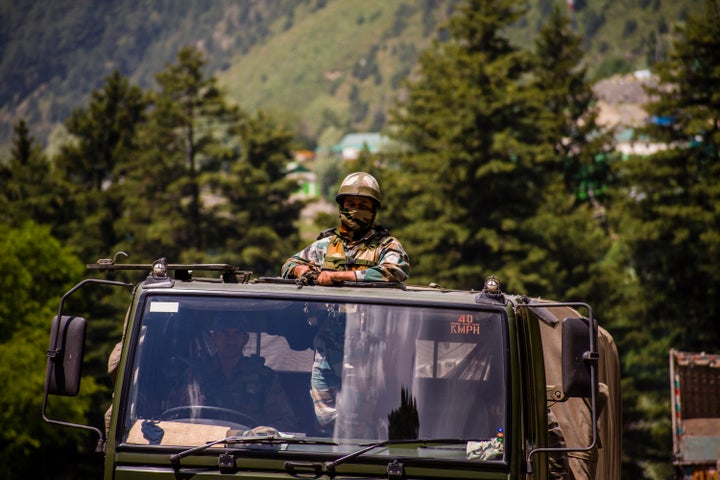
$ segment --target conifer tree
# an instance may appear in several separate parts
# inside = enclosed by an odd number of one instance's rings
[[[534,107],[520,81],[531,71],[528,55],[513,45],[501,32],[524,13],[525,3],[512,0],[471,0],[460,5],[447,26],[450,39],[443,43],[437,42],[421,56],[419,78],[408,85],[408,96],[393,113],[390,133],[409,149],[408,153],[388,162],[385,189],[395,196],[382,216],[390,223],[404,226],[395,233],[407,245],[413,265],[413,281],[439,281],[449,286],[480,287],[487,275],[495,273],[523,251],[520,227],[522,220],[533,214],[541,197],[545,174],[526,139],[536,135],[534,121],[530,114]],[[516,282],[511,272],[503,271],[505,284]]]
[[[536,90],[532,97],[537,103],[537,140],[541,147],[550,147],[538,149],[537,155],[562,175],[564,183],[568,191],[577,195],[579,199],[593,201],[602,196],[609,181],[609,155],[612,149],[612,136],[597,123],[599,111],[597,99],[587,78],[587,68],[583,62],[582,37],[570,29],[570,20],[556,4],[541,28],[535,43],[533,78],[533,86]]]
[[[632,317],[623,341],[626,351],[633,353],[623,359],[626,380],[632,383],[632,401],[625,401],[624,414],[632,427],[625,433],[629,459],[643,458],[643,463],[634,460],[628,467],[628,478],[652,478],[648,472],[655,469],[670,477],[669,453],[671,449],[667,358],[669,349],[716,352],[720,343],[717,320],[720,310],[720,270],[716,267],[720,262],[720,151],[720,99],[717,95],[720,76],[720,5],[717,0],[705,0],[705,11],[690,16],[685,25],[677,29],[674,43],[667,60],[653,65],[658,84],[648,89],[652,100],[645,108],[655,122],[645,131],[662,149],[651,156],[634,156],[622,164],[618,176],[622,181],[615,200],[614,219],[625,249],[629,252],[647,307],[640,316]]]
[[[0,221],[5,221],[8,225],[19,226],[28,221],[33,221],[56,227],[62,220],[62,211],[63,199],[57,187],[57,182],[53,179],[51,165],[47,158],[43,153],[40,146],[30,132],[26,121],[22,118],[14,125],[14,136],[12,142],[11,155],[7,162],[0,162],[0,183],[2,187],[0,191]]]
[[[540,208],[522,223],[525,240],[525,255],[517,263],[505,267],[517,270],[519,287],[523,291],[555,298],[582,298],[602,307],[604,290],[595,288],[597,282],[604,282],[593,269],[610,249],[610,237],[606,228],[606,212],[604,192],[609,184],[609,162],[613,139],[597,122],[598,111],[596,99],[586,75],[580,36],[570,29],[570,20],[556,5],[540,30],[536,40],[529,98],[534,107],[535,128],[525,139],[533,148],[537,168],[545,172]]]
[[[239,143],[240,156],[229,160],[226,167],[216,174],[208,177],[205,182],[208,191],[220,199],[211,209],[214,224],[210,232],[218,261],[232,262],[252,270],[259,275],[278,275],[282,264],[296,249],[298,241],[296,223],[303,203],[290,197],[298,188],[297,181],[287,177],[287,167],[292,158],[291,148],[292,132],[278,121],[261,111],[253,115],[244,114],[230,130]]]
[[[108,77],[103,88],[92,92],[88,108],[74,110],[65,125],[72,137],[71,141],[61,146],[60,152],[53,160],[62,176],[63,187],[66,192],[64,198],[71,202],[69,209],[73,218],[66,235],[84,258],[99,258],[111,254],[107,251],[117,243],[122,234],[116,231],[114,223],[125,212],[121,194],[126,165],[138,150],[137,133],[139,126],[144,122],[148,103],[142,90],[116,71]]]
[[[153,107],[149,114],[148,123],[141,136],[141,151],[127,167],[126,198],[128,208],[119,228],[128,236],[124,245],[146,262],[163,255],[174,261],[179,261],[181,251],[188,255],[198,255],[190,252],[203,252],[208,244],[204,235],[211,223],[207,214],[202,209],[200,178],[205,173],[217,170],[222,156],[222,139],[236,115],[234,109],[228,105],[223,94],[218,88],[214,77],[208,77],[204,70],[207,61],[199,50],[187,46],[178,53],[176,63],[166,65],[166,69],[155,76],[160,88],[152,97]]]
[[[163,256],[173,261],[215,261],[236,263],[259,274],[278,273],[280,265],[295,249],[297,232],[294,224],[301,205],[288,199],[297,186],[286,178],[286,167],[291,158],[292,134],[282,125],[263,113],[250,115],[228,102],[213,78],[203,72],[206,61],[198,49],[186,48],[178,52],[177,61],[156,76],[160,89],[154,96],[154,107],[141,137],[142,151],[127,170],[126,188],[128,209],[120,224],[123,231],[128,233],[127,248],[145,262]]]
[[[720,340],[714,319],[720,314],[720,302],[717,294],[720,288],[720,207],[720,97],[717,92],[720,78],[720,2],[716,0],[706,0],[704,13],[689,17],[685,26],[679,29],[677,39],[667,61],[656,64],[659,83],[649,91],[653,100],[647,105],[648,112],[658,121],[646,131],[665,148],[650,156],[634,158],[626,163],[621,197],[625,199],[624,238],[634,253],[635,267],[640,278],[652,295],[650,312],[652,323],[670,336],[672,343],[680,348],[700,350],[717,348]]]

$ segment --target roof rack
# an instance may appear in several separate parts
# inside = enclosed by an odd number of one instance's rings
[[[193,272],[202,271],[206,272],[211,271],[219,272],[223,282],[228,283],[248,283],[252,274],[252,271],[242,270],[237,266],[226,264],[174,264],[166,263],[165,259],[160,259],[150,264],[125,264],[115,263],[119,253],[125,255],[124,252],[117,252],[113,259],[100,259],[95,263],[86,265],[87,270],[102,271],[124,271],[137,270],[153,272],[159,262],[164,263],[167,271],[175,271],[174,278],[179,280],[186,281],[192,280]]]
[[[394,288],[406,290],[407,288],[404,283],[398,282],[383,281],[369,282],[364,281],[360,282],[342,281],[334,284],[333,286],[348,286],[364,288]],[[253,283],[265,283],[288,284],[297,284],[299,289],[307,285],[320,285],[313,281],[303,281],[300,279],[289,279],[278,277],[272,277],[264,276],[253,279]]]

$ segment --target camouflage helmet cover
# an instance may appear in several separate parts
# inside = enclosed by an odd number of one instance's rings
[[[337,203],[341,203],[344,196],[349,195],[367,197],[372,199],[377,202],[378,208],[381,204],[381,197],[379,185],[376,179],[370,174],[363,172],[356,172],[345,177],[340,186],[336,198]]]

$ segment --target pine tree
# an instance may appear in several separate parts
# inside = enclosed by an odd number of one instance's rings
[[[140,141],[142,152],[127,164],[125,199],[128,208],[118,226],[127,236],[121,245],[146,262],[164,255],[172,261],[180,261],[181,253],[196,257],[207,249],[205,234],[212,225],[203,207],[200,182],[203,174],[216,171],[226,151],[222,147],[228,126],[235,120],[237,113],[227,102],[214,77],[208,77],[204,71],[207,61],[199,50],[187,46],[178,53],[176,63],[166,65],[166,69],[155,76],[161,90],[152,95],[153,107],[149,115],[147,128],[143,129]]]
[[[717,93],[720,77],[720,5],[717,0],[707,0],[705,14],[690,17],[678,36],[668,60],[657,64],[658,85],[650,89],[653,100],[646,108],[653,117],[671,120],[669,127],[660,122],[648,128],[648,133],[667,147],[652,156],[633,158],[624,169],[624,189],[620,194],[626,199],[625,238],[634,253],[635,267],[646,288],[654,292],[650,314],[654,324],[669,334],[677,347],[698,350],[717,348],[720,339],[714,320],[720,313],[720,302],[717,295],[720,288],[720,272],[716,267],[720,261],[720,130],[720,97]]]
[[[203,71],[206,61],[200,51],[187,47],[178,53],[177,60],[156,76],[160,89],[154,96],[154,107],[141,137],[142,152],[128,165],[125,185],[127,210],[119,224],[128,237],[124,243],[119,244],[146,261],[163,256],[173,261],[214,261],[236,263],[259,274],[277,274],[284,260],[296,249],[297,233],[295,225],[301,205],[288,198],[297,188],[286,176],[286,167],[291,158],[292,132],[263,112],[251,116],[228,102],[213,77],[207,77]]]
[[[123,235],[115,230],[115,221],[122,216],[124,209],[121,192],[125,173],[125,165],[138,151],[137,132],[140,125],[144,123],[148,102],[140,87],[130,84],[128,79],[115,72],[107,78],[104,88],[92,92],[88,108],[74,110],[65,125],[73,140],[61,146],[60,152],[53,160],[61,174],[66,196],[72,203],[69,207],[73,217],[66,235],[84,257],[93,259],[110,255],[109,251]]]
[[[282,264],[296,249],[298,234],[295,224],[303,204],[289,197],[297,190],[297,184],[286,176],[288,164],[292,158],[291,150],[292,132],[279,122],[261,111],[253,115],[244,115],[230,130],[237,137],[241,152],[240,156],[229,161],[226,168],[208,178],[205,184],[208,191],[220,199],[211,209],[213,220],[212,234],[215,256],[218,261],[235,263],[252,270],[259,275],[278,275]]]
[[[707,0],[704,14],[689,17],[686,24],[677,30],[675,42],[667,60],[654,65],[658,83],[649,89],[652,101],[645,107],[655,122],[645,132],[665,149],[646,157],[631,157],[619,167],[618,176],[622,182],[615,198],[615,222],[625,248],[629,253],[647,308],[642,314],[631,318],[622,345],[631,355],[624,356],[623,367],[630,386],[625,415],[632,427],[625,433],[629,458],[644,460],[642,464],[633,461],[634,477],[639,477],[643,469],[663,469],[669,477],[670,427],[667,356],[669,349],[717,352],[720,339],[716,323],[720,310],[720,270],[716,267],[720,261],[720,152],[720,98],[717,93],[720,81],[720,5],[717,0]]]
[[[62,220],[62,211],[63,199],[52,176],[51,164],[43,153],[40,146],[30,132],[25,120],[21,119],[15,124],[11,155],[7,162],[0,162],[0,183],[2,187],[0,191],[0,220],[10,225],[19,226],[28,221],[33,221],[56,227]]]
[[[597,100],[586,77],[580,36],[570,30],[570,20],[556,5],[538,34],[535,45],[532,79],[529,90],[529,101],[534,107],[528,117],[534,118],[534,131],[528,131],[525,139],[533,150],[537,169],[544,172],[541,204],[534,213],[522,222],[525,253],[522,258],[504,268],[515,272],[516,286],[521,291],[554,298],[582,298],[593,303],[602,304],[602,296],[607,291],[594,288],[594,284],[604,282],[593,269],[611,248],[610,237],[606,228],[606,209],[600,202],[610,181],[608,160],[613,138],[597,123]]]
[[[383,216],[392,224],[404,226],[395,233],[408,246],[413,268],[413,281],[439,281],[450,286],[479,287],[487,275],[497,272],[524,252],[520,223],[535,212],[541,198],[548,171],[537,167],[540,161],[529,142],[537,136],[533,102],[523,82],[532,69],[528,54],[513,46],[501,32],[524,14],[523,2],[473,0],[460,5],[448,22],[449,42],[438,42],[421,56],[419,79],[408,85],[408,96],[393,113],[391,132],[409,151],[397,159],[387,159],[386,188],[394,197]],[[505,269],[502,275],[506,284],[518,283],[512,272]]]
[[[534,56],[533,86],[536,90],[532,97],[537,103],[537,139],[541,146],[551,147],[544,150],[538,149],[538,154],[552,168],[561,171],[566,188],[581,199],[595,201],[601,197],[610,180],[608,159],[612,148],[612,136],[597,123],[599,111],[597,99],[587,78],[587,68],[583,62],[585,53],[582,48],[582,37],[571,30],[569,19],[556,4],[539,32],[536,42]]]

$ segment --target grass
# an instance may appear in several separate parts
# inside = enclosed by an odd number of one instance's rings
[[[403,40],[421,38],[421,13],[418,8],[406,22],[407,26],[400,36],[392,35],[399,3],[382,0],[367,0],[362,2],[330,2],[321,10],[311,13],[307,4],[296,11],[292,27],[284,31],[274,24],[275,34],[264,44],[255,48],[247,54],[236,56],[228,70],[219,74],[218,79],[230,98],[246,109],[252,110],[260,107],[277,112],[301,112],[302,121],[316,138],[321,135],[321,129],[328,124],[328,116],[346,120],[350,113],[350,98],[354,85],[357,89],[357,102],[371,106],[368,115],[354,127],[361,129],[369,127],[376,109],[386,110],[390,105],[388,95],[390,81],[397,72],[410,68],[416,61],[416,55],[401,59],[399,55],[405,51],[399,46]],[[356,62],[367,58],[373,48],[378,49],[375,58],[382,80],[378,85],[372,75],[363,81],[352,75]],[[430,44],[430,37],[414,47],[418,52]]]

